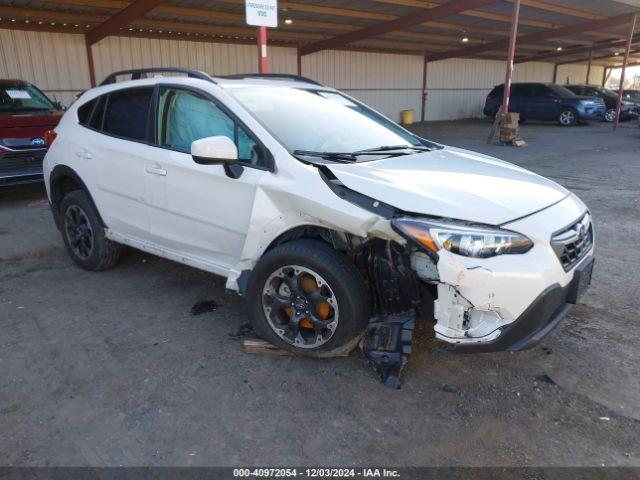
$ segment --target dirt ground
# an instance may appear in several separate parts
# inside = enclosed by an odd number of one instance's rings
[[[614,135],[609,125],[593,124],[572,128],[527,123],[521,131],[530,146],[518,149],[485,145],[489,124],[483,120],[415,125],[414,130],[433,140],[498,156],[556,180],[579,195],[592,208],[597,234],[597,258],[592,288],[583,301],[540,346],[526,352],[466,355],[439,354],[429,326],[420,323],[401,391],[384,388],[358,357],[324,360],[246,355],[237,334],[248,321],[242,299],[225,293],[223,279],[136,251],[127,251],[117,268],[99,273],[83,272],[67,257],[42,190],[0,193],[0,465],[102,466],[277,465],[513,466],[532,465],[640,466],[640,371],[639,364],[640,260],[640,128],[627,123]],[[194,304],[212,300],[210,311],[191,313]]]

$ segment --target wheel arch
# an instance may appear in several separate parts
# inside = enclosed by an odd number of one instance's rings
[[[89,190],[78,174],[71,168],[65,165],[56,165],[51,172],[49,179],[50,204],[56,225],[60,230],[61,223],[60,207],[65,195],[74,190],[81,190],[85,192],[98,215],[100,221],[103,227],[107,227],[106,226],[93,199]]]

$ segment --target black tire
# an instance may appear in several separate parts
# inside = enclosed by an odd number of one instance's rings
[[[562,109],[558,116],[558,123],[563,126],[575,126],[579,120],[579,114],[575,109],[567,107]]]
[[[60,206],[61,230],[64,243],[68,253],[74,262],[83,269],[92,271],[103,270],[111,267],[116,263],[120,255],[122,246],[106,238],[104,228],[97,212],[87,194],[81,190],[76,190],[67,194],[63,199]],[[82,236],[82,240],[77,239]]]
[[[276,247],[264,255],[252,272],[247,293],[247,302],[249,314],[254,331],[264,339],[283,349],[299,354],[312,357],[328,357],[346,354],[357,345],[370,319],[370,300],[364,279],[354,264],[341,253],[322,241],[304,239],[286,243]],[[266,282],[277,272],[290,266],[297,266],[311,270],[323,279],[333,295],[331,300],[336,302],[339,314],[338,321],[326,343],[313,347],[298,347],[282,338],[271,325],[265,311],[269,298],[264,292]],[[295,295],[292,290],[288,299],[292,299]]]

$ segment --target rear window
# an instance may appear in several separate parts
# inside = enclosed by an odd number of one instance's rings
[[[144,141],[148,140],[148,122],[153,88],[136,88],[132,89],[121,90],[110,93],[104,117],[103,130],[106,133],[131,140]]]

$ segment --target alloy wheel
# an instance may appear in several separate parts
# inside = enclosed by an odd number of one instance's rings
[[[616,112],[614,109],[610,109],[606,111],[605,116],[605,121],[609,122],[613,122],[615,119]]]
[[[562,125],[571,125],[575,122],[576,118],[575,113],[570,110],[566,110],[561,113],[559,117],[559,120]]]
[[[93,249],[94,243],[93,232],[88,217],[82,208],[77,205],[71,205],[66,210],[64,219],[65,227],[65,232],[69,245],[76,256],[82,259],[86,259],[90,257]]]
[[[262,290],[262,302],[264,314],[272,330],[285,342],[299,348],[317,348],[328,342],[335,333],[339,320],[339,312],[337,300],[333,291],[324,278],[316,272],[308,268],[296,265],[288,265],[275,270],[267,279]]]

